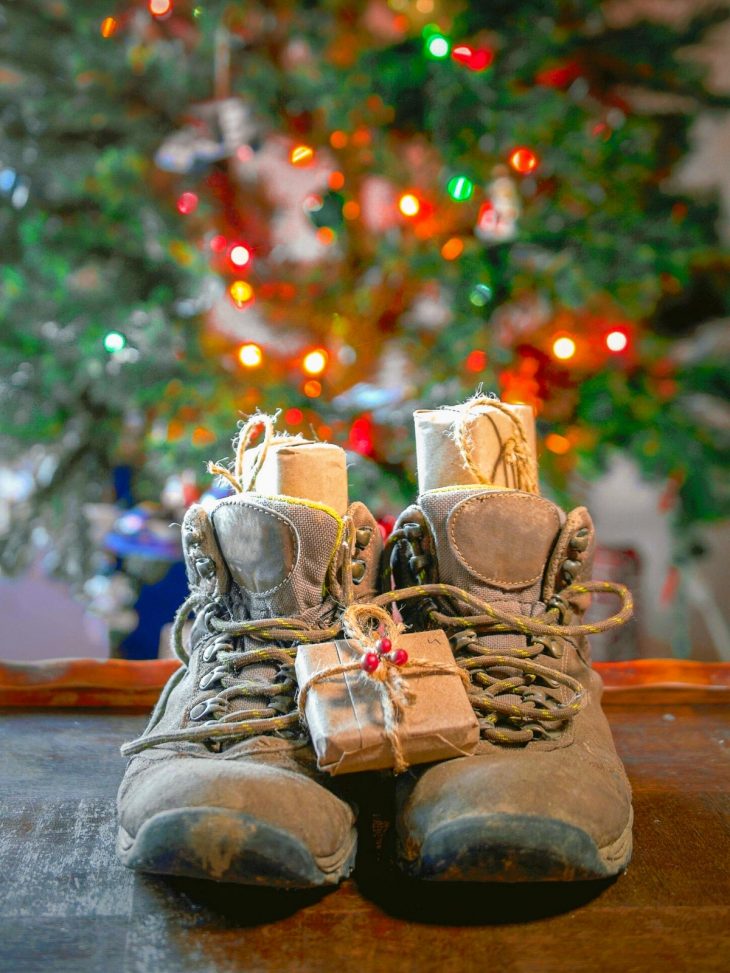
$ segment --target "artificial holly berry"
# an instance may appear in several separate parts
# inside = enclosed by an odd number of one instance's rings
[[[390,639],[386,637],[382,637],[377,641],[375,646],[376,650],[379,655],[387,654],[392,649],[392,643]]]
[[[402,666],[406,664],[408,660],[408,654],[406,650],[402,649],[397,649],[391,654],[391,659],[394,664],[398,666]]]
[[[380,656],[374,652],[369,652],[365,654],[361,663],[361,667],[365,672],[370,673],[374,672],[378,667],[380,663]]]

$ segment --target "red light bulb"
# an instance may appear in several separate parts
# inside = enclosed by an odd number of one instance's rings
[[[177,200],[177,210],[183,215],[188,215],[193,213],[197,208],[199,200],[197,195],[192,192],[183,192]]]
[[[537,167],[539,163],[539,159],[535,152],[528,148],[524,147],[518,147],[512,151],[509,157],[509,163],[516,172],[523,175],[532,173]]]

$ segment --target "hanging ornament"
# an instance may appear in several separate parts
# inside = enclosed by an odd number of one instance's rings
[[[520,201],[514,181],[507,175],[498,175],[487,188],[487,198],[480,208],[474,234],[480,239],[488,243],[504,242],[514,239],[517,234],[517,224],[520,213]]]
[[[400,218],[396,188],[389,182],[381,176],[366,176],[362,181],[359,200],[360,212],[364,226],[369,233],[383,233],[391,229],[398,224]]]
[[[187,122],[183,128],[167,137],[155,154],[155,163],[162,170],[182,174],[201,172],[216,161],[234,156],[242,158],[241,149],[249,149],[252,158],[258,138],[258,128],[254,120],[250,106],[240,98],[230,97],[202,103],[192,107]]]

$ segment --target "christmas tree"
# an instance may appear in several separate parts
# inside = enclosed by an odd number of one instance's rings
[[[0,562],[6,571],[22,568],[39,527],[51,538],[57,571],[80,580],[89,569],[85,504],[108,495],[114,469],[126,463],[135,470],[137,497],[156,497],[165,476],[183,464],[204,478],[204,460],[228,454],[232,416],[281,407],[287,428],[344,444],[355,454],[354,489],[382,515],[413,493],[413,448],[409,428],[412,408],[458,401],[480,384],[510,401],[534,405],[544,442],[543,467],[547,488],[566,499],[574,475],[593,476],[613,448],[629,451],[647,475],[674,484],[680,527],[727,512],[726,432],[713,424],[713,407],[729,390],[728,368],[710,345],[690,342],[695,328],[728,312],[727,262],[717,238],[715,204],[679,193],[671,177],[686,151],[693,112],[724,103],[706,90],[701,69],[681,53],[726,14],[706,9],[677,30],[645,21],[619,26],[595,0],[469,3],[449,0],[330,2],[70,2],[39,0],[6,6],[0,44],[0,204],[3,448],[26,475],[1,542]]]

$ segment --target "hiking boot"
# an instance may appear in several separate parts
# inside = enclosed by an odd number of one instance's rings
[[[623,623],[631,615],[631,598],[624,586],[589,581],[595,544],[593,522],[584,507],[565,515],[555,504],[532,493],[498,488],[457,486],[427,491],[400,516],[390,543],[397,601],[406,621],[418,628],[444,627],[451,640],[457,661],[471,673],[470,697],[481,727],[481,741],[475,756],[451,760],[406,774],[398,783],[398,838],[402,865],[411,875],[426,879],[470,881],[514,881],[599,879],[624,870],[631,856],[631,790],[600,705],[602,681],[591,668],[587,634]],[[581,622],[594,590],[618,594],[624,607],[610,619],[589,626]]]
[[[131,759],[120,788],[118,854],[125,865],[139,870],[250,884],[303,888],[337,883],[353,869],[356,847],[353,809],[328,788],[329,780],[320,774],[296,708],[294,662],[297,643],[322,641],[336,636],[343,597],[371,598],[376,588],[382,542],[378,526],[363,504],[353,503],[344,517],[322,504],[290,498],[241,493],[218,501],[208,514],[201,506],[190,507],[182,526],[184,551],[191,593],[176,617],[172,638],[183,664],[169,681],[142,736],[122,749]],[[189,612],[195,611],[188,653],[182,646],[182,629]]]

